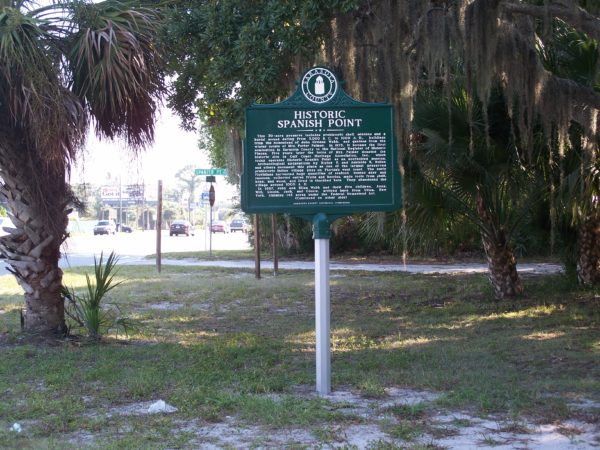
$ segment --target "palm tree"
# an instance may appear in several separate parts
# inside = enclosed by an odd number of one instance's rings
[[[523,287],[516,269],[516,260],[512,245],[515,235],[526,223],[536,196],[531,194],[532,176],[524,167],[524,159],[519,153],[504,99],[499,91],[494,91],[485,114],[481,105],[460,86],[454,89],[449,100],[435,90],[421,92],[416,103],[414,123],[418,142],[414,155],[420,174],[420,195],[422,204],[409,206],[408,212],[417,226],[426,226],[439,220],[456,222],[456,218],[460,217],[475,226],[479,231],[488,263],[489,275],[497,298],[513,297],[522,292]],[[439,207],[433,208],[426,199],[431,199]]]
[[[123,137],[135,151],[153,140],[153,121],[157,99],[164,89],[160,59],[153,41],[158,16],[153,10],[137,6],[140,2],[108,0],[96,4],[86,1],[70,1],[37,8],[36,2],[25,0],[0,0],[0,141],[0,190],[7,200],[14,227],[7,236],[0,238],[0,252],[25,292],[24,328],[27,332],[47,335],[65,332],[64,301],[61,295],[62,273],[58,266],[61,245],[65,238],[69,209],[74,199],[67,181],[70,167],[83,143],[91,123],[99,136],[107,138]]]
[[[563,216],[563,222],[568,222],[577,228],[578,241],[576,261],[578,281],[584,285],[600,285],[600,206],[598,202],[600,191],[600,169],[598,159],[598,141],[582,125],[572,122],[568,136],[563,137],[565,142],[557,142],[554,149],[556,164],[551,169],[558,180],[559,187],[556,191],[558,197],[556,201]],[[545,68],[558,76],[571,80],[600,93],[600,78],[596,75],[600,54],[597,41],[569,26],[561,20],[554,20],[552,24],[552,36],[547,42],[539,42],[538,50]]]

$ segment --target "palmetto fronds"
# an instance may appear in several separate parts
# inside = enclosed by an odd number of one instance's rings
[[[153,139],[153,118],[156,107],[156,100],[163,92],[161,62],[153,42],[153,27],[158,17],[152,9],[133,7],[137,2],[108,0],[97,4],[81,1],[58,3],[42,8],[31,10],[23,9],[24,4],[0,7],[0,109],[10,118],[13,125],[21,128],[34,147],[41,148],[50,161],[73,156],[87,129],[90,118],[94,118],[98,134],[109,138],[124,137],[134,149],[145,145]]]
[[[136,325],[129,319],[120,317],[119,310],[116,305],[108,305],[106,301],[106,295],[113,289],[120,285],[123,281],[115,282],[114,278],[118,271],[117,266],[118,258],[113,251],[104,262],[102,252],[98,261],[94,257],[94,275],[93,279],[86,273],[86,283],[87,291],[81,295],[71,288],[63,287],[62,294],[67,302],[65,312],[75,326],[86,330],[90,338],[98,339],[107,331],[111,329],[122,329],[126,335],[130,329]]]
[[[533,175],[525,167],[526,160],[519,153],[518,141],[513,134],[505,100],[498,90],[493,94],[485,109],[460,86],[456,86],[449,99],[434,90],[423,92],[416,104],[414,123],[419,142],[413,156],[418,170],[411,171],[419,179],[421,204],[413,207],[418,213],[412,219],[416,226],[427,227],[427,222],[435,221],[447,224],[459,217],[471,224],[479,231],[489,265],[490,275],[497,297],[513,296],[523,290],[516,271],[516,263],[511,246],[512,239],[523,226],[528,223],[533,207],[541,199],[541,190],[537,193]],[[437,210],[439,215],[426,214]]]
[[[78,97],[85,100],[85,104],[95,119],[98,133],[108,137],[123,136],[136,149],[142,147],[153,139],[153,118],[156,106],[154,96],[162,93],[163,80],[160,70],[160,61],[153,45],[155,18],[150,9],[122,10],[119,3],[103,2],[100,6],[85,4],[76,7],[73,11],[74,16],[78,21],[79,30],[74,34],[71,48],[67,56],[72,75],[72,88]]]

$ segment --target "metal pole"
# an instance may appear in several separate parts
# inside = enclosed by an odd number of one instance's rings
[[[118,222],[119,230],[117,231],[121,231],[122,229],[122,184],[121,175],[119,175],[119,215]]]
[[[156,264],[158,273],[162,272],[161,271],[161,243],[162,221],[162,180],[158,180],[158,199],[156,229],[157,234],[156,237]]]
[[[330,343],[330,283],[329,252],[330,224],[325,214],[317,214],[313,220],[313,226],[315,245],[315,304],[316,334],[316,390],[319,395],[328,395],[331,391],[331,366]]]
[[[207,236],[207,232],[210,233],[209,220],[210,222],[209,216],[208,218],[209,209],[205,207],[205,229],[204,244],[204,248],[205,252],[207,249],[207,245],[209,238],[209,236]]]
[[[210,213],[209,228],[209,257],[213,258],[212,257],[212,230],[213,212],[213,208],[211,204],[209,215]]]
[[[210,182],[209,196],[210,212],[210,219],[209,240],[210,240],[209,255],[212,259],[212,233],[213,235],[212,229],[213,211],[213,207],[215,200],[215,196],[216,196],[214,188],[212,182],[214,181],[214,177],[208,177],[207,176],[207,181],[209,178],[213,179]]]

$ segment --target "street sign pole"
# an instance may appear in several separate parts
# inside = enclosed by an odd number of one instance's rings
[[[213,207],[215,200],[215,190],[212,184],[214,177],[207,177],[207,181],[210,181],[209,197],[210,209],[210,217],[209,240],[209,257],[212,258],[212,233],[213,211]]]
[[[205,252],[207,249],[207,245],[209,238],[211,237],[207,236],[207,231],[209,235],[210,234],[210,230],[209,226],[210,218],[208,215],[210,211],[210,207],[207,208],[205,204],[204,213],[205,211],[205,229],[204,244],[204,248]]]
[[[331,391],[331,366],[330,343],[330,266],[330,222],[325,214],[317,214],[313,219],[313,230],[315,245],[315,307],[316,329],[316,389],[319,395],[328,395]]]
[[[162,219],[162,180],[158,180],[158,202],[157,207],[156,236],[156,260],[157,272],[161,274],[161,260],[162,256],[161,253]]]

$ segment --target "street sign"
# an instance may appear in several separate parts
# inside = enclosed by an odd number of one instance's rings
[[[211,208],[214,206],[215,200],[215,190],[213,185],[211,184],[209,192],[209,201]]]
[[[195,169],[195,176],[202,175],[216,175],[227,176],[227,170],[224,168],[216,168],[204,169],[199,168]]]
[[[209,192],[207,191],[201,193],[201,198],[200,196],[201,201],[208,201],[209,199]]]
[[[338,217],[356,212],[397,210],[401,204],[400,176],[394,132],[394,113],[392,105],[387,103],[365,103],[354,100],[343,91],[335,75],[326,68],[313,68],[305,73],[297,90],[291,97],[277,104],[255,104],[246,109],[246,138],[244,148],[244,171],[241,182],[242,209],[248,213],[286,213],[307,217],[320,213]]]

